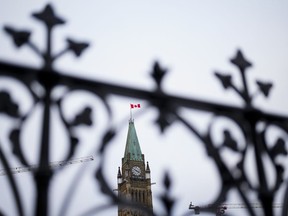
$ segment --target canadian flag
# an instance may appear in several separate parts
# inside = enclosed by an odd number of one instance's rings
[[[131,109],[136,108],[140,108],[140,104],[130,104],[130,107]]]

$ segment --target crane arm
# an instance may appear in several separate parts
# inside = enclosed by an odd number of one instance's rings
[[[80,163],[89,162],[94,160],[94,157],[92,156],[88,156],[84,157],[76,158],[73,159],[61,161],[54,161],[49,163],[49,167],[52,169],[55,169],[60,168],[64,166],[67,166],[76,164]],[[25,172],[29,172],[34,170],[38,168],[37,167],[36,165],[29,165],[31,166],[19,167],[9,168],[10,172],[13,174],[17,174]],[[4,176],[7,175],[7,170],[5,169],[0,169],[0,176]]]
[[[200,206],[196,206],[192,204],[192,201],[189,206],[189,210],[194,210],[195,215],[199,215],[201,209],[214,209],[216,213],[217,216],[220,215],[218,216],[224,215],[225,211],[228,209],[240,209],[247,208],[247,206],[243,203],[224,203],[217,205],[209,205],[211,204]],[[262,205],[259,203],[250,203],[250,206],[253,208],[262,208]],[[281,203],[273,203],[272,206],[272,208],[283,208],[283,204]]]

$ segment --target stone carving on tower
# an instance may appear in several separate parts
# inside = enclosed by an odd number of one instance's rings
[[[140,146],[135,129],[134,120],[130,119],[126,143],[124,156],[122,159],[122,167],[118,169],[118,173],[117,177],[118,183],[118,196],[126,199],[148,210],[153,211],[151,184],[150,168],[148,162],[147,162],[145,167],[145,161],[144,154],[142,154]],[[133,208],[130,206],[118,206],[118,216],[143,216],[148,214],[140,210],[142,209]]]

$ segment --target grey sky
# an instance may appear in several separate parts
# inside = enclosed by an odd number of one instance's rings
[[[216,71],[231,73],[237,85],[241,85],[238,72],[229,62],[239,47],[254,66],[248,70],[248,80],[251,91],[256,91],[255,80],[272,81],[274,86],[268,100],[259,95],[254,104],[266,111],[278,112],[287,115],[288,104],[286,98],[288,78],[288,22],[288,1],[250,0],[235,1],[223,0],[183,0],[179,1],[165,0],[151,1],[113,0],[81,1],[77,0],[61,1],[25,0],[1,0],[0,26],[10,25],[20,29],[26,28],[33,31],[32,39],[40,48],[44,50],[44,27],[31,17],[31,13],[42,10],[47,3],[52,3],[57,14],[66,20],[67,24],[56,29],[53,35],[54,39],[53,52],[57,52],[64,48],[65,38],[69,37],[90,42],[91,46],[80,59],[76,59],[71,53],[56,61],[56,68],[62,72],[78,76],[147,89],[153,88],[153,83],[149,76],[154,61],[159,60],[161,65],[170,71],[164,81],[164,89],[170,93],[203,100],[209,100],[241,106],[242,100],[231,91],[224,92],[220,84],[213,74]],[[72,118],[73,114],[85,104],[91,104],[94,108],[94,124],[90,129],[80,128],[77,132],[81,138],[81,147],[76,156],[86,156],[93,153],[96,140],[100,138],[107,124],[112,124],[124,126],[111,144],[105,166],[108,181],[112,189],[117,187],[116,173],[124,153],[129,117],[129,103],[133,102],[141,103],[141,110],[135,110],[134,114],[142,113],[135,117],[135,124],[142,151],[150,165],[153,185],[154,207],[161,210],[157,197],[161,193],[163,173],[167,170],[174,177],[172,195],[178,198],[175,215],[179,215],[187,210],[190,201],[196,204],[209,203],[217,193],[220,181],[212,160],[208,158],[202,144],[181,125],[177,122],[170,127],[164,135],[160,135],[158,127],[152,123],[156,117],[155,110],[148,109],[143,101],[132,101],[128,98],[110,97],[109,101],[113,108],[113,120],[109,122],[103,105],[97,97],[83,92],[71,94],[65,105],[67,117]],[[94,164],[88,163],[72,207],[74,212],[67,215],[78,215],[84,209],[105,202],[104,198],[94,193],[98,191],[91,177],[98,164],[97,159]],[[41,61],[26,47],[16,50],[7,35],[1,29],[0,34],[0,59],[36,67],[41,67]],[[36,163],[38,150],[41,108],[37,107],[23,134],[24,146],[32,164]],[[56,176],[51,188],[51,215],[56,215],[70,179],[82,165],[75,165]],[[61,159],[67,147],[67,138],[61,135],[63,128],[55,111],[53,115],[54,124],[52,131],[53,160]],[[13,89],[13,97],[20,100],[22,112],[27,111],[31,105],[28,91],[9,80],[0,80],[0,89],[7,88]],[[32,179],[28,174],[19,174],[16,178],[21,187],[27,208],[27,215],[31,215],[33,194]],[[201,131],[205,131],[212,116],[206,113],[183,110],[181,114],[196,124]],[[8,215],[14,215],[11,198],[4,177],[0,177],[0,209],[5,209]],[[217,128],[235,127],[233,135],[243,141],[243,136],[231,122],[225,120],[215,126],[215,139],[221,140],[221,136],[217,135]],[[5,124],[0,126],[2,136],[12,122],[0,115]],[[227,152],[227,163],[235,163],[237,156]],[[1,138],[5,149],[10,156],[7,140]],[[232,202],[240,202],[234,193],[228,198]],[[102,215],[116,215],[116,209],[113,210]],[[11,163],[17,167],[18,162],[11,156]],[[240,211],[232,210],[233,215],[241,215]]]

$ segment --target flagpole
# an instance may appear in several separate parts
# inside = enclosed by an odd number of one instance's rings
[[[132,109],[136,108],[140,108],[140,103],[136,104],[131,104],[130,102],[130,118],[129,122],[133,122],[134,121],[133,118],[133,114]]]
[[[132,108],[130,106],[130,122],[132,122]]]

